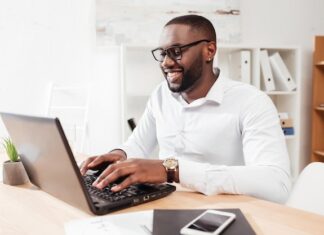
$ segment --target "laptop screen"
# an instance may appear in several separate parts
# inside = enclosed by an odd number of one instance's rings
[[[77,207],[87,210],[89,209],[85,193],[85,187],[81,182],[81,175],[61,125],[57,118],[52,118],[34,117],[22,115],[4,113],[0,113],[3,121],[12,140],[16,147],[30,179],[33,184],[39,187],[46,192]]]

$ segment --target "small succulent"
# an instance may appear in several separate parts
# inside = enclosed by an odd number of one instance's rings
[[[5,149],[10,160],[10,161],[15,162],[19,161],[19,156],[17,151],[16,148],[11,140],[12,139],[6,138],[2,139],[4,140],[3,145]]]

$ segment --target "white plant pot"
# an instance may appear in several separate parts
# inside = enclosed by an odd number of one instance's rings
[[[3,182],[4,184],[13,185],[20,185],[29,182],[29,179],[25,169],[21,161],[16,162],[6,161],[3,164]]]

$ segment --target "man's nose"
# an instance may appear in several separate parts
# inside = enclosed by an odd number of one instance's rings
[[[164,67],[169,67],[175,64],[175,63],[174,59],[173,59],[167,55],[165,55],[165,56],[162,62],[161,61],[161,66]]]

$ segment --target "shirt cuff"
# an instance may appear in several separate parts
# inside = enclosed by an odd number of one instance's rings
[[[135,152],[134,150],[135,149],[129,146],[124,144],[125,145],[121,145],[116,148],[119,149],[125,152],[127,157],[127,159],[133,158],[137,156],[138,158],[138,154],[136,150]]]
[[[206,179],[205,181],[206,175],[206,170],[207,164],[205,163],[200,163],[186,160],[182,159],[178,159],[179,165],[179,176],[180,184],[185,187],[198,191],[203,192],[206,190]]]
[[[127,160],[128,156],[125,150],[121,148],[116,148],[109,151],[109,153],[110,153],[114,151],[118,150],[123,152]]]

